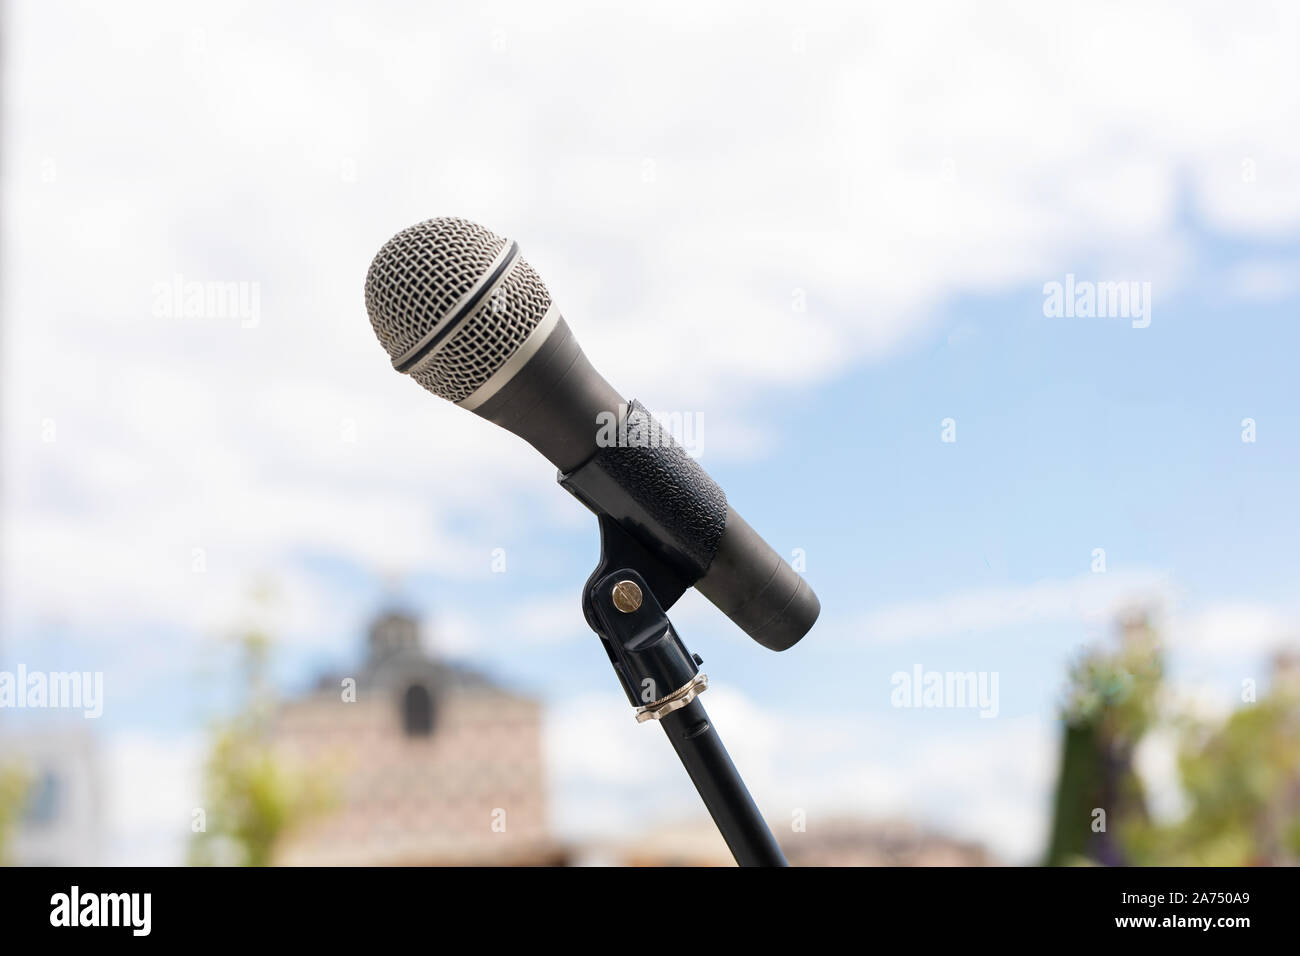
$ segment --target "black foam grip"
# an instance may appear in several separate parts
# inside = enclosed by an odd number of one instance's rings
[[[694,582],[710,567],[726,528],[728,508],[725,493],[639,402],[631,402],[621,420],[610,419],[598,436],[596,454],[562,481],[593,509],[608,513],[679,568],[683,576]]]

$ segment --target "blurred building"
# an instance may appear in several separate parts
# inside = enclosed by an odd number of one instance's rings
[[[10,862],[20,866],[45,866],[96,865],[100,859],[102,833],[101,780],[98,746],[92,733],[76,724],[51,729],[14,731],[0,736],[0,753],[5,767],[22,775],[22,802],[9,849]]]
[[[823,821],[811,820],[805,832],[785,834],[780,837],[781,845],[791,866],[990,866],[998,863],[981,844],[948,837],[906,821],[868,822],[850,817]]]
[[[277,863],[289,865],[552,865],[566,862],[562,849],[548,837],[539,702],[496,685],[474,672],[435,658],[422,650],[417,619],[402,612],[382,614],[370,627],[366,657],[356,674],[323,678],[314,692],[283,705],[275,722],[274,742],[286,763],[321,779],[327,798],[326,809],[289,833],[277,854]]]
[[[980,844],[953,839],[905,821],[868,821],[848,816],[809,820],[806,832],[774,831],[790,866],[989,866],[997,863]],[[627,841],[591,842],[578,849],[574,862],[587,865],[652,866],[736,866],[735,861],[714,824],[706,818],[656,828]]]
[[[282,705],[274,722],[273,745],[287,768],[319,778],[330,797],[325,810],[291,829],[278,848],[275,862],[286,865],[540,865],[731,866],[736,864],[713,823],[705,816],[611,840],[585,840],[565,846],[548,836],[540,704],[463,667],[440,660],[422,650],[416,618],[391,611],[374,620],[369,630],[366,655],[356,674],[322,677],[314,691]],[[907,823],[871,823],[851,818],[811,819],[806,832],[777,834],[792,866],[979,866],[994,863],[982,847],[935,834]]]
[[[693,867],[735,866],[735,862],[718,829],[707,816],[655,827],[621,838],[585,840],[574,848],[573,864],[580,866]]]

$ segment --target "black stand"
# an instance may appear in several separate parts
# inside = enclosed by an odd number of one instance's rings
[[[700,657],[689,653],[664,612],[690,587],[668,564],[646,550],[611,518],[600,514],[601,559],[587,582],[582,605],[586,619],[603,643],[640,722],[658,719],[732,853],[740,866],[787,866],[786,861],[697,697],[707,686],[707,677],[699,672]]]

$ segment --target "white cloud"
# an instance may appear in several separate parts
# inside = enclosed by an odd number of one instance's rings
[[[1116,613],[1132,605],[1159,609],[1172,598],[1172,586],[1165,576],[1151,571],[1127,573],[1089,573],[1071,579],[1042,581],[1029,586],[974,589],[888,605],[868,613],[854,623],[849,636],[855,640],[874,642],[901,642],[931,637],[996,631],[1027,623],[1078,619],[1091,622],[1110,622]]]
[[[1237,264],[1228,272],[1227,281],[1228,291],[1241,300],[1251,303],[1269,303],[1282,301],[1300,290],[1300,262],[1290,260],[1268,259],[1252,259]]]
[[[32,2],[13,10],[6,145],[6,456],[9,551],[5,572],[35,604],[67,597],[66,581],[106,581],[100,592],[77,596],[90,615],[131,603],[188,625],[216,626],[238,599],[241,577],[306,550],[347,556],[375,568],[456,574],[478,567],[446,519],[467,509],[487,520],[554,520],[532,498],[554,493],[532,451],[396,379],[366,326],[359,289],[370,254],[394,230],[430,214],[464,213],[520,237],[598,365],[621,388],[655,406],[704,411],[728,427],[709,436],[709,457],[754,454],[766,443],[747,401],[771,388],[801,388],[916,341],[943,300],[1052,277],[1091,259],[1121,256],[1111,270],[1160,274],[1163,296],[1189,260],[1176,197],[1183,182],[1216,229],[1267,233],[1300,225],[1300,128],[1294,51],[1295,9],[1240,5],[1229,24],[1210,10],[1106,4],[1079,15],[1032,3],[994,10],[948,5],[863,10],[836,4],[758,13],[738,4],[668,3],[634,17],[582,4],[452,11],[418,5],[316,6],[310,19],[274,5],[188,7],[143,3],[103,11]],[[260,282],[262,321],[252,330],[226,319],[162,320],[150,314],[154,285],[179,273],[196,280]],[[210,604],[161,596],[197,541],[234,572]],[[58,442],[40,444],[44,420],[57,422]]]
[[[163,737],[146,734],[116,734],[107,741],[105,767],[108,784],[104,787],[108,865],[147,866],[175,865],[184,861],[187,843],[190,837],[193,810],[202,806],[200,795],[201,742],[198,737]]]
[[[591,632],[582,616],[578,589],[570,588],[567,593],[529,600],[520,604],[510,615],[509,633],[527,642],[541,644],[555,644],[590,638]]]
[[[1009,862],[1031,862],[1042,852],[1058,745],[1054,721],[1035,717],[981,721],[968,729],[930,738],[919,725],[912,734],[894,722],[861,714],[796,714],[761,705],[731,688],[711,687],[702,699],[731,756],[771,826],[787,825],[798,808],[813,821],[846,815],[875,820],[904,817],[923,821],[955,835],[977,840]],[[562,702],[548,710],[546,740],[558,803],[555,825],[562,835],[581,840],[609,838],[661,823],[696,818],[704,812],[698,796],[661,731],[635,723],[626,700],[611,693]]]
[[[1029,623],[1077,621],[1091,628],[1109,628],[1125,611],[1140,610],[1150,614],[1163,642],[1182,663],[1209,674],[1229,659],[1241,665],[1260,663],[1267,656],[1300,640],[1300,608],[1255,601],[1198,601],[1169,574],[1146,570],[1081,575],[1073,579],[1039,581],[1033,585],[969,589],[886,605],[866,613],[836,635],[846,640],[882,644],[1000,632]]]
[[[1245,601],[1225,602],[1210,603],[1181,615],[1171,623],[1171,637],[1180,650],[1215,655],[1235,654],[1242,657],[1269,653],[1287,643],[1294,643],[1300,635],[1300,608],[1288,608],[1257,602]]]

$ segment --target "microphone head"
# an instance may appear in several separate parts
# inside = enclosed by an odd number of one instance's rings
[[[506,365],[546,316],[551,306],[550,293],[532,268],[519,256],[518,245],[476,224],[457,218],[434,218],[400,231],[381,248],[370,265],[365,287],[366,307],[374,332],[397,368],[438,396],[459,403],[472,396]]]

